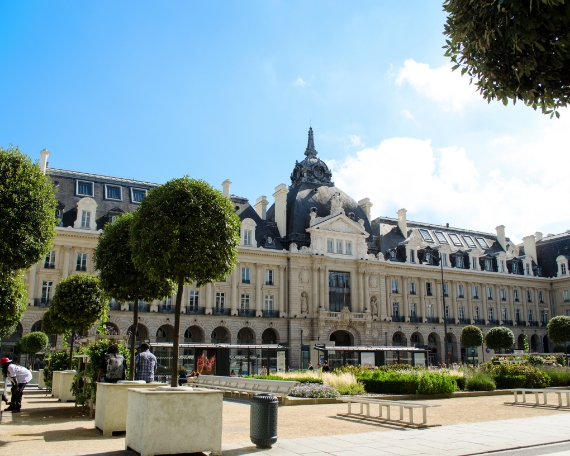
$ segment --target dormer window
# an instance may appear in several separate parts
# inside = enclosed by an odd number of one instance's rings
[[[77,181],[76,194],[79,196],[88,196],[92,197],[94,192],[93,191],[93,182]]]
[[[492,271],[492,260],[490,259],[486,259],[484,260],[485,270],[488,271]]]
[[[430,252],[426,252],[425,255],[425,262],[428,264],[432,264],[433,258],[431,253]]]
[[[105,195],[106,199],[115,200],[122,200],[122,194],[121,187],[119,186],[105,185]]]
[[[480,237],[476,237],[477,242],[478,242],[481,247],[481,248],[485,249],[489,248],[489,246],[484,238]]]
[[[411,263],[415,263],[416,262],[415,257],[415,251],[413,250],[408,251],[410,252],[409,258],[410,256],[410,261]]]
[[[477,266],[477,258],[473,257],[472,260],[472,268],[473,270],[477,270],[478,269]]]
[[[140,203],[145,199],[147,191],[144,189],[131,188],[131,199],[133,203]]]
[[[476,246],[471,236],[465,235],[463,237],[467,245],[468,246],[472,248],[476,248]]]
[[[90,228],[91,218],[91,213],[90,211],[82,210],[81,213],[81,222],[80,227],[82,228],[86,228],[86,229]]]
[[[514,274],[518,274],[519,272],[518,264],[517,262],[513,262],[512,265],[512,273]]]
[[[463,247],[463,245],[458,235],[456,234],[449,234],[449,236],[452,242],[455,246],[458,246]]]
[[[251,246],[252,244],[252,230],[244,230],[243,243],[243,244],[247,246]]]
[[[505,262],[504,260],[500,260],[500,272],[505,272]]]
[[[561,273],[562,275],[566,275],[567,273],[567,269],[565,264],[563,262],[561,265]]]
[[[433,243],[434,241],[431,235],[428,230],[424,229],[419,229],[421,235],[424,241]]]
[[[464,260],[463,256],[459,255],[457,257],[456,255],[455,263],[457,268],[464,268]]]
[[[444,244],[448,244],[448,242],[443,232],[439,231],[434,231],[434,233],[439,243]]]

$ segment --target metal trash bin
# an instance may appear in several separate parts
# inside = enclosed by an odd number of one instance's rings
[[[250,440],[259,448],[270,448],[277,440],[278,397],[268,394],[260,394],[252,397],[251,401],[250,420]]]

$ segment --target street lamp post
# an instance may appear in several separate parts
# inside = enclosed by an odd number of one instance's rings
[[[442,282],[442,291],[443,309],[444,331],[444,340],[443,344],[445,355],[445,363],[448,367],[448,361],[447,338],[447,322],[446,313],[445,290],[444,278],[443,263],[443,254],[440,253],[440,262]]]

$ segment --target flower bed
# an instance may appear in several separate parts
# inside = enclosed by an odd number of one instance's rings
[[[310,383],[304,383],[294,387],[289,395],[295,397],[310,398],[336,398],[340,397],[340,393],[335,389],[329,385]]]

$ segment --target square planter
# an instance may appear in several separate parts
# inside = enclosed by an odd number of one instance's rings
[[[128,389],[126,448],[139,452],[141,456],[184,453],[211,452],[213,456],[221,456],[223,392],[200,388],[175,388],[164,386],[154,389]]]
[[[117,383],[97,383],[95,421],[95,428],[101,430],[104,436],[109,437],[114,432],[126,432],[128,388],[143,388],[156,387],[160,385],[159,383],[147,383],[143,381],[120,381]]]
[[[76,372],[75,370],[69,370],[67,371],[61,371],[59,376],[60,380],[59,391],[58,399],[62,402],[71,402],[75,401],[75,397],[71,389]]]
[[[38,388],[41,389],[46,389],[45,378],[44,374],[44,370],[43,369],[39,371],[39,375]]]
[[[52,386],[51,390],[53,398],[59,398],[60,396],[61,380],[62,379],[61,375],[63,371],[53,371],[52,374]]]

